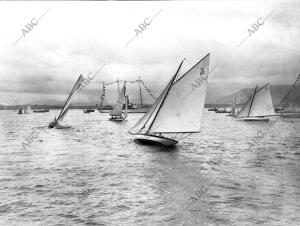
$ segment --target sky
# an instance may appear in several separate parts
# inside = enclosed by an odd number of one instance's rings
[[[244,88],[249,88],[269,82],[272,85],[292,85],[299,73],[300,65],[300,2],[294,1],[212,1],[116,2],[71,2],[0,2],[0,104],[63,104],[79,75],[86,76],[90,73],[95,73],[99,68],[103,67],[90,82],[76,97],[74,102],[96,103],[99,99],[102,87],[101,82],[111,82],[119,79],[133,81],[140,76],[156,97],[159,94],[175,72],[182,59],[186,58],[182,73],[210,52],[210,70],[207,102],[230,94]],[[131,101],[138,101],[138,85],[128,84],[127,90]],[[116,85],[107,86],[107,104],[116,101]],[[146,20],[149,24],[144,31],[137,33],[138,26]],[[31,30],[26,29],[25,25],[43,16]],[[256,31],[251,26],[269,16]],[[145,101],[150,103],[154,100],[143,90]],[[249,28],[253,31],[249,37]]]

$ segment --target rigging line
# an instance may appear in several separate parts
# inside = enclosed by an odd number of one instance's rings
[[[182,134],[178,133],[174,133],[176,134],[174,136],[177,141],[178,137]]]
[[[179,140],[185,139],[190,136],[194,134],[191,133],[189,134],[188,134],[185,136],[180,138]]]
[[[200,60],[194,65],[186,72],[172,84],[172,86],[176,84],[176,83],[182,79],[193,69],[202,61],[211,54],[209,52],[207,55]],[[185,60],[185,59],[186,58],[182,59]],[[208,77],[208,74],[207,75]]]
[[[248,113],[248,117],[249,117],[251,110],[252,106],[255,96],[257,88],[257,87],[256,85],[254,92],[253,93],[253,97],[252,98],[250,107]]]
[[[259,92],[269,84],[270,83],[266,83],[264,86],[257,90],[255,94],[257,94]]]
[[[181,138],[185,135],[183,134],[179,134],[181,135],[179,139],[177,140],[183,139]]]
[[[187,92],[181,100],[183,101],[193,92],[192,88],[191,90]],[[209,71],[207,76],[206,79],[207,77],[206,82],[208,79],[209,74],[211,74],[218,66],[219,65],[215,66],[212,70]],[[176,83],[178,81],[177,79]],[[210,78],[212,77],[211,75]]]
[[[291,92],[293,89],[294,88],[295,88],[298,81],[300,77],[300,74],[299,74],[296,80],[290,89],[286,94],[281,100],[279,103],[279,105],[280,105],[287,101],[288,98],[291,93]]]
[[[80,81],[81,77],[83,78],[82,74],[80,74],[80,75],[73,87],[70,94],[69,93],[69,98],[68,96],[67,100],[64,105],[60,112],[59,117],[58,115],[57,122],[58,120],[62,115],[63,111],[63,110],[65,107],[67,103],[73,94],[78,90],[82,83],[81,81],[81,83],[75,91],[74,89],[79,81]]]
[[[172,78],[168,84],[166,92],[163,96],[162,99],[161,103],[158,106],[158,108],[156,114],[155,113],[154,118],[151,123],[147,131],[147,132],[150,131],[156,118],[159,113],[170,90],[171,89],[174,82],[184,61],[183,59],[177,70],[175,74]]]

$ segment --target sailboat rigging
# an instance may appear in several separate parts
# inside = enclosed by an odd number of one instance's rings
[[[257,85],[252,94],[251,94],[246,102],[236,117],[240,120],[249,121],[269,121],[268,115],[269,116],[277,116],[274,110],[274,109],[270,92],[269,84],[267,82],[262,88],[258,89]]]
[[[174,137],[179,134],[184,134],[199,133],[200,131],[201,124],[208,79],[210,53],[198,62],[189,70],[179,78],[177,78],[184,60],[182,61],[177,70],[159,97],[151,108],[135,125],[128,133],[135,135],[135,140],[144,143],[154,143],[162,144],[166,146],[175,145],[179,141]],[[173,138],[169,137],[173,135]]]
[[[108,120],[115,121],[122,121],[126,119],[128,114],[127,112],[128,104],[127,105],[128,100],[126,94],[126,83],[125,81],[122,89],[119,95],[118,99],[116,103],[113,107],[112,111],[110,113],[111,118]],[[125,102],[125,111],[123,115],[122,108],[123,110],[123,105]]]
[[[71,103],[72,98],[74,97],[81,85],[84,80],[83,76],[81,75],[80,75],[70,93],[61,111],[60,112],[59,116],[57,118],[55,117],[53,121],[49,123],[48,127],[51,128],[67,128],[60,124],[62,120],[63,120],[67,113],[69,109],[69,107]]]

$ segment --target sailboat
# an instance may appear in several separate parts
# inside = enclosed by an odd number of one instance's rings
[[[50,128],[54,128],[54,127],[58,129],[64,128],[68,128],[67,126],[63,126],[60,124],[62,120],[63,120],[67,113],[69,109],[69,107],[71,103],[72,98],[73,98],[80,87],[84,79],[82,75],[80,75],[70,93],[61,111],[60,112],[59,116],[57,118],[55,117],[53,121],[49,123],[48,127]]]
[[[258,87],[256,86],[253,93],[250,96],[239,112],[236,117],[238,120],[251,121],[269,121],[268,115],[269,116],[276,116],[274,109],[270,92],[269,83],[265,84],[262,88],[258,89]]]
[[[92,109],[92,107],[90,107],[86,109],[83,109],[83,112],[86,113],[90,113],[95,111],[96,110]]]
[[[238,112],[237,102],[236,99],[236,94],[235,97],[233,105],[230,112],[228,116],[235,117],[236,117],[236,116]]]
[[[296,105],[292,104],[291,104],[287,107],[286,107],[282,110],[280,112],[281,117],[286,118],[300,118],[300,108],[297,108]]]
[[[23,114],[22,108],[20,108],[18,112],[18,114]]]
[[[28,114],[32,113],[32,110],[30,105],[27,105],[24,111],[24,114]]]
[[[180,64],[176,72],[171,79],[152,107],[131,129],[129,133],[135,136],[134,140],[141,143],[150,144],[158,144],[166,146],[171,146],[177,144],[180,139],[193,133],[199,133],[200,131],[206,93],[209,68],[209,62],[210,54],[207,54],[204,58],[197,62],[195,65],[179,78],[177,77],[184,60]]]
[[[110,113],[111,118],[108,120],[115,121],[122,121],[126,119],[128,114],[127,111],[128,106],[127,103],[127,98],[125,92],[126,94],[126,83],[125,81],[123,87],[119,95],[117,102],[113,107],[112,111]],[[123,105],[125,102],[125,111],[123,116],[122,108],[123,110]]]

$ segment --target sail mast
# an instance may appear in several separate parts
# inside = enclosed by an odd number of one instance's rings
[[[185,59],[186,58],[184,58],[178,68],[175,74],[171,80],[169,84],[170,84],[165,94],[161,103],[158,107],[158,109],[155,116],[154,117],[154,118],[151,123],[146,133],[147,134],[148,134],[155,120],[155,119],[159,112],[165,100],[165,99],[169,92],[176,78],[183,63]]]
[[[119,96],[116,103],[113,107],[113,108],[110,113],[111,116],[121,116],[122,114],[122,112],[124,101],[126,101],[126,83],[125,81],[122,89],[119,93]]]
[[[139,89],[140,99],[141,107],[143,107],[142,95],[141,86],[141,78],[139,75],[139,80],[138,81],[139,85]]]
[[[253,102],[256,92],[257,87],[256,85],[253,95],[250,106],[248,113],[248,117],[249,117],[251,110],[251,109]]]
[[[58,121],[63,115],[66,110],[65,107],[68,103],[70,99],[76,91],[77,91],[81,84],[82,83],[78,81],[82,80],[83,82],[83,77],[84,76],[80,75],[72,89],[62,109],[56,121]]]

